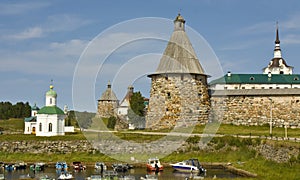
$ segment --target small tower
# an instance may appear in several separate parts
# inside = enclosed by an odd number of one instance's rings
[[[99,117],[103,117],[108,118],[112,116],[116,116],[117,112],[116,113],[118,105],[118,100],[116,96],[111,87],[112,87],[110,81],[109,81],[107,85],[107,89],[106,90],[102,95],[98,101],[98,107],[97,116]]]
[[[172,128],[175,126],[187,126],[194,125],[197,123],[206,123],[208,118],[208,113],[210,104],[209,99],[207,81],[207,77],[197,57],[186,33],[185,32],[185,20],[179,13],[174,22],[174,30],[162,57],[159,65],[155,73],[148,75],[152,80],[148,110],[146,117],[146,128],[157,129],[168,128]]]
[[[31,106],[31,116],[34,117],[35,117],[39,109],[39,108],[36,104],[36,102],[32,108]]]
[[[282,58],[282,55],[280,45],[279,35],[278,22],[276,25],[276,35],[274,53],[273,58],[270,62],[268,66],[263,69],[263,74],[293,74],[293,67],[287,65],[286,61]]]

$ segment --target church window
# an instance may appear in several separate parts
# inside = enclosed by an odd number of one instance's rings
[[[255,87],[252,87],[252,89],[255,89]]]
[[[297,81],[300,79],[298,77],[294,77],[294,80]]]
[[[52,104],[52,98],[50,98],[50,104]]]
[[[269,87],[269,89],[272,89],[274,87]]]
[[[168,99],[172,98],[171,97],[171,93],[169,91],[167,94]]]
[[[242,89],[245,89],[245,87],[242,87]]]
[[[238,89],[238,87],[235,87],[235,89]]]
[[[252,81],[256,79],[254,77],[250,77],[251,82]]]
[[[278,87],[276,87],[276,89],[281,89]]]
[[[49,123],[49,132],[52,132],[52,123]]]
[[[39,131],[42,131],[42,123],[39,123]]]
[[[29,126],[27,129],[27,132],[31,131],[30,130]]]
[[[284,72],[282,71],[280,71],[280,74],[284,74]]]
[[[261,89],[265,89],[265,87],[261,87]]]

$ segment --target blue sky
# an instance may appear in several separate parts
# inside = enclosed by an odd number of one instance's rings
[[[52,78],[58,95],[58,106],[62,107],[66,104],[73,110],[72,94],[75,88],[73,80],[80,58],[93,39],[109,29],[113,30],[116,25],[136,18],[151,17],[170,19],[165,28],[161,30],[164,25],[153,24],[153,35],[158,34],[168,39],[172,32],[173,27],[171,23],[179,11],[186,20],[186,24],[198,33],[208,42],[215,53],[224,72],[230,71],[234,73],[261,73],[263,68],[272,60],[274,45],[276,21],[279,22],[281,46],[283,56],[289,65],[294,66],[294,73],[300,74],[300,63],[298,54],[300,47],[300,2],[296,0],[281,1],[277,0],[254,0],[250,1],[232,0],[209,0],[187,1],[165,0],[143,1],[139,0],[123,1],[73,1],[69,0],[35,1],[24,1],[2,0],[0,4],[0,80],[1,84],[0,93],[0,101],[9,101],[13,103],[20,101],[28,102],[32,105],[36,102],[41,108],[44,104],[44,95],[47,90]],[[81,95],[81,98],[90,98],[95,104],[79,106],[76,110],[96,111],[96,101],[105,89],[107,81],[112,79],[116,73],[121,72],[126,68],[114,72],[116,65],[124,67],[124,63],[137,62],[138,56],[146,62],[148,53],[154,53],[159,61],[159,54],[163,52],[166,42],[162,41],[151,46],[151,41],[147,41],[130,44],[109,56],[107,64],[98,70],[93,86],[94,90]],[[136,91],[141,91],[145,96],[149,96],[150,81],[145,77],[134,77],[135,81],[130,83],[132,76],[124,71],[121,76],[130,80],[119,87],[117,81],[113,84],[113,88],[120,100],[126,92],[126,85],[133,84]],[[129,34],[125,29],[119,28],[114,37],[119,39],[138,36],[139,27]],[[94,47],[96,52],[105,52],[107,48],[113,45],[113,38],[109,41],[105,41],[105,46]],[[149,72],[155,71],[155,62],[153,66],[146,65]],[[200,59],[201,64],[206,64],[206,59]],[[85,88],[85,83],[79,85]],[[105,40],[109,40],[108,33]],[[147,53],[144,57],[142,52]]]

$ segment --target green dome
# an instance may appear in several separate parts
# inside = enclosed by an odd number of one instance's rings
[[[50,96],[57,97],[57,93],[53,90],[53,86],[51,85],[50,84],[50,89],[46,94],[46,96]]]

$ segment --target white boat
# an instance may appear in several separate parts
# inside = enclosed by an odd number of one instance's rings
[[[104,162],[96,162],[94,168],[97,170],[101,170],[102,167],[102,170],[107,170],[107,167]]]
[[[190,159],[188,160],[182,161],[174,164],[170,164],[175,170],[183,172],[188,172],[205,173],[206,171],[207,170],[203,168],[198,160],[199,159]]]
[[[67,172],[65,173],[61,173],[59,177],[58,176],[58,180],[67,180],[75,178],[73,176],[73,175]]]

